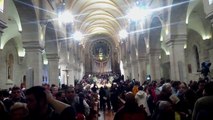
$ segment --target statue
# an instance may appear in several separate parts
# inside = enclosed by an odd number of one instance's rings
[[[99,60],[103,60],[104,55],[103,52],[102,48],[99,48],[99,51],[98,56]]]

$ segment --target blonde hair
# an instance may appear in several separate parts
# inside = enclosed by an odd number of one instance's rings
[[[28,111],[27,104],[26,103],[16,102],[17,103],[13,103],[15,104],[10,107],[10,111],[13,111],[19,109],[23,109],[27,111]]]

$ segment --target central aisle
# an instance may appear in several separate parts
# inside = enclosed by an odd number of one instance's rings
[[[99,116],[98,120],[113,120],[114,116],[114,113],[112,111],[108,111],[106,110],[105,112],[103,111],[98,112],[100,113],[100,118]]]

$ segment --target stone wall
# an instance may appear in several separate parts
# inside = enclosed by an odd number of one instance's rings
[[[5,46],[3,50],[1,50],[0,57],[0,77],[0,88],[3,89],[11,87],[15,85],[20,86],[21,82],[23,81],[23,77],[26,73],[25,74],[26,66],[25,59],[22,63],[20,60],[21,58],[18,57],[18,55],[17,50],[15,45],[14,40],[10,40]],[[9,54],[12,54],[14,59],[12,73],[12,79],[10,80],[8,80],[8,74],[7,65],[6,61]]]

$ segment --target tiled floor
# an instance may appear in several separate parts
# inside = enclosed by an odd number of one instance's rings
[[[114,113],[111,111],[104,111],[106,112],[101,111],[99,112],[100,114],[100,118],[99,116],[98,120],[113,120],[114,116]]]

